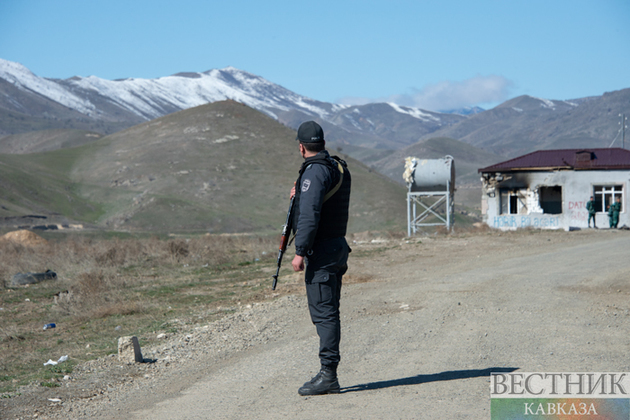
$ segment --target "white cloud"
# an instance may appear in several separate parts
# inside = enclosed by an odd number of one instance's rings
[[[359,105],[377,102],[393,102],[399,105],[415,107],[433,111],[457,109],[465,107],[495,105],[508,99],[513,83],[504,77],[495,75],[488,76],[478,76],[461,81],[444,81],[427,85],[419,89],[413,89],[411,93],[403,94],[396,94],[381,98],[374,99],[350,97],[339,99],[338,103],[349,105]]]

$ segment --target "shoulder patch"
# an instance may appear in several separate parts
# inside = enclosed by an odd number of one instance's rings
[[[307,192],[310,187],[311,183],[310,179],[304,179],[302,183],[301,190],[303,192]]]

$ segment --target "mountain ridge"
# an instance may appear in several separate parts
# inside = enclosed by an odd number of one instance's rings
[[[568,101],[549,100],[523,95],[509,100],[490,110],[476,114],[456,125],[439,129],[429,135],[423,136],[423,140],[436,136],[453,138],[502,156],[513,157],[541,149],[584,148],[594,148],[609,147],[619,130],[619,114],[625,113],[630,103],[630,88],[605,93],[601,96]]]
[[[48,128],[72,128],[93,130],[108,134],[120,129],[120,125],[130,126],[184,109],[220,100],[232,99],[245,104],[264,113],[294,129],[304,120],[313,119],[329,125],[327,132],[329,139],[340,143],[360,144],[366,141],[373,143],[372,137],[391,148],[403,147],[417,141],[417,136],[405,135],[392,141],[369,130],[357,123],[361,118],[350,118],[346,110],[362,112],[363,123],[371,118],[373,126],[396,126],[371,110],[374,104],[362,106],[351,106],[322,102],[298,94],[253,74],[231,67],[209,70],[205,72],[184,72],[155,79],[142,79],[130,78],[112,81],[93,76],[83,77],[76,76],[66,79],[47,79],[36,76],[25,67],[19,64],[0,59],[0,88],[0,122],[3,112],[20,113],[15,119],[24,118],[22,114],[34,117],[48,113],[51,117]],[[424,125],[421,133],[431,132],[440,127],[456,123],[465,117],[454,114],[446,114],[389,104],[385,108],[389,117],[404,121],[408,125],[418,127]],[[14,134],[28,129],[19,127],[12,130],[5,129],[0,135]],[[34,102],[35,106],[21,106],[26,101]],[[28,112],[29,107],[45,112]],[[63,125],[63,119],[73,121]],[[99,122],[101,130],[94,129]],[[50,102],[57,105],[52,108]],[[388,132],[397,131],[390,128]]]
[[[381,150],[400,150],[435,137],[456,139],[500,156],[511,157],[543,148],[607,147],[618,132],[618,114],[627,112],[627,105],[630,101],[630,89],[608,92],[601,95],[569,100],[552,100],[523,95],[509,100],[491,109],[462,115],[453,111],[443,113],[402,106],[392,103],[373,103],[362,105],[342,105],[323,102],[300,95],[254,74],[231,67],[200,72],[182,72],[155,79],[128,78],[111,81],[92,76],[86,77],[75,76],[67,79],[48,79],[37,76],[20,64],[0,59],[0,136],[42,129],[70,129],[91,131],[107,135],[171,113],[206,103],[229,99],[243,103],[294,129],[304,120],[315,120],[324,127],[327,139],[332,146],[344,148],[351,152],[372,149],[376,155]]]

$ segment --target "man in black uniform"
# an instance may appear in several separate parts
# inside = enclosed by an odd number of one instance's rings
[[[337,368],[339,361],[340,323],[339,306],[342,278],[347,270],[347,260],[350,249],[345,239],[348,220],[351,177],[345,162],[336,157],[331,157],[325,149],[324,133],[321,127],[313,121],[307,121],[299,127],[297,138],[301,155],[305,160],[301,168],[295,186],[290,194],[295,196],[294,202],[296,213],[294,223],[296,256],[291,263],[295,271],[305,271],[305,282],[310,315],[320,339],[319,355],[322,369],[311,381],[305,383],[297,392],[301,395],[317,395],[341,392],[337,377]]]

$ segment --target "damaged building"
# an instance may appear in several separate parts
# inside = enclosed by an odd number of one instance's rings
[[[538,151],[487,167],[478,170],[483,185],[481,206],[484,220],[490,227],[506,230],[511,230],[528,227],[546,229],[586,228],[588,219],[586,204],[590,196],[594,197],[596,213],[596,223],[598,227],[608,227],[607,207],[619,197],[621,201],[621,211],[619,217],[619,226],[630,225],[630,220],[627,210],[627,189],[630,184],[630,151],[622,148],[609,148],[607,149],[571,149]]]

